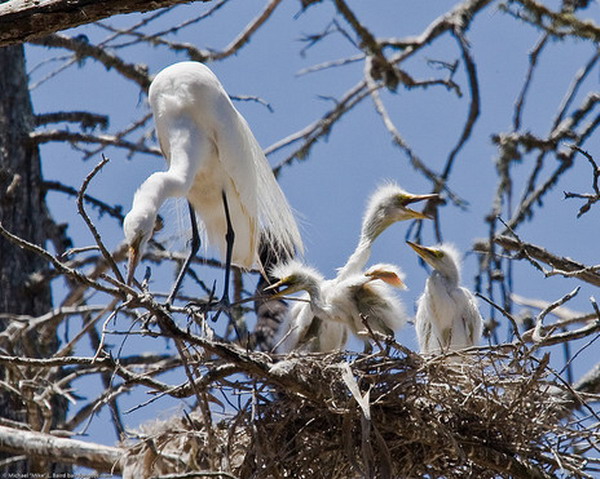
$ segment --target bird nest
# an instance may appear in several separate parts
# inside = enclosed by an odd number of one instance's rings
[[[512,477],[517,478],[586,477],[586,453],[600,438],[598,431],[573,418],[573,392],[552,373],[545,358],[537,359],[516,347],[500,347],[463,353],[460,358],[440,357],[425,359],[394,343],[372,355],[320,354],[281,357],[270,365],[268,374],[234,375],[213,383],[211,389],[200,393],[199,407],[190,414],[145,426],[142,440],[129,448],[124,477],[156,477],[160,474],[211,471],[213,477],[260,478],[313,478]],[[217,388],[226,388],[228,397],[236,397],[237,409],[217,421],[214,410],[209,412],[209,405],[218,401],[214,395]],[[248,353],[256,363],[269,363],[273,358],[262,353]]]

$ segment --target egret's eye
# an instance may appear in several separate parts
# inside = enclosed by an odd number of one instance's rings
[[[410,203],[410,198],[408,195],[402,194],[398,194],[396,197],[396,204],[401,207],[404,207]]]

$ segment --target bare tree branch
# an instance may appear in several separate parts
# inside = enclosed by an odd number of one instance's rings
[[[92,468],[100,472],[113,473],[119,473],[121,469],[120,461],[124,454],[123,449],[71,439],[62,438],[47,434],[37,432],[20,430],[0,425],[0,451],[16,454],[25,454],[29,457],[38,457]]]
[[[124,140],[116,136],[106,135],[96,135],[72,132],[63,130],[50,130],[48,131],[31,132],[30,136],[31,140],[38,143],[55,142],[68,142],[76,144],[80,142],[85,143],[100,144],[106,146],[113,146],[123,148],[132,152],[137,152],[150,154],[156,156],[162,157],[159,147],[148,147],[142,144],[134,143]]]
[[[549,252],[542,247],[521,241],[504,235],[494,237],[494,242],[503,248],[510,251],[515,251],[521,254],[525,253],[532,258],[543,262],[553,267],[553,270],[545,273],[547,275],[557,274],[570,277],[575,277],[596,286],[600,286],[600,273],[597,272],[600,266],[594,266],[590,267],[565,257],[558,256]],[[474,251],[488,252],[490,247],[488,243],[479,241],[474,246]],[[515,258],[520,258],[518,254]]]
[[[103,131],[108,127],[109,117],[105,115],[95,114],[85,111],[64,111],[35,115],[36,126],[46,125],[50,123],[69,122],[80,123],[83,130],[89,129],[93,129],[99,126]]]
[[[13,0],[0,4],[0,46],[28,41],[62,30],[89,23],[115,15],[136,12],[145,12],[184,3],[189,3],[191,0],[155,0],[151,2],[140,0],[110,0],[106,1],[92,0],[47,0],[43,2],[32,2],[28,0]]]

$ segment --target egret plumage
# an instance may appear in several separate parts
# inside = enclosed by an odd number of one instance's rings
[[[332,285],[332,281],[327,281],[317,270],[298,261],[293,260],[276,266],[270,271],[270,276],[278,280],[266,289],[269,290],[280,288],[277,297],[302,291],[308,293],[290,307],[287,327],[283,333],[278,350],[285,352],[289,352],[293,350],[308,352],[327,352],[342,349],[348,340],[348,326],[336,315],[345,314],[326,301],[328,290]]]
[[[313,314],[313,309],[319,308],[323,298],[346,289],[338,287],[341,282],[354,279],[359,282],[365,278],[363,271],[370,257],[372,245],[379,235],[395,222],[413,219],[427,219],[428,216],[409,207],[412,203],[438,198],[438,194],[425,194],[421,195],[409,193],[393,182],[387,182],[376,189],[369,199],[363,217],[359,241],[355,249],[344,266],[338,270],[336,277],[331,280],[324,280],[319,273],[308,268],[303,272],[300,263],[292,262],[290,266],[282,265],[272,273],[280,279],[291,276],[290,271],[296,270],[298,276],[289,278],[289,283],[304,286],[297,288],[316,294],[316,303],[311,305],[304,303],[297,303],[291,307],[288,317],[288,328],[284,335],[287,339],[284,343],[284,350],[296,347],[301,341],[303,330],[324,335],[323,340],[312,340],[312,347],[320,347],[312,350],[326,351],[341,348],[345,345],[348,335],[347,326],[333,325],[340,319],[328,317],[331,321],[324,322],[318,315]],[[361,331],[365,328],[357,323],[353,327],[355,332]],[[333,349],[322,349],[328,344]],[[330,313],[321,312],[324,318]],[[312,319],[317,321],[316,326],[311,323]]]
[[[363,322],[367,322],[371,330],[391,336],[406,322],[406,315],[399,299],[392,294],[390,286],[404,289],[403,275],[396,266],[385,264],[374,265],[364,273],[351,276],[340,282],[326,281],[318,271],[297,261],[293,261],[274,268],[270,274],[279,279],[271,288],[280,288],[279,295],[291,294],[300,291],[306,291],[309,299],[309,307],[304,303],[298,303],[292,307],[291,312],[293,319],[288,338],[284,340],[283,350],[328,351],[342,348],[347,341],[348,329],[363,340],[368,350],[366,338],[368,331]]]
[[[336,280],[342,280],[349,276],[362,272],[370,257],[372,245],[379,235],[395,222],[417,219],[429,219],[428,216],[409,207],[412,203],[439,198],[438,194],[413,194],[406,191],[394,182],[386,182],[378,187],[369,199],[363,217],[358,244],[344,266],[338,270]]]
[[[344,301],[343,294],[345,290],[356,311],[350,316],[352,321],[350,327],[353,333],[365,341],[365,337],[368,332],[365,327],[365,322],[371,330],[385,335],[392,336],[406,323],[407,315],[402,303],[396,295],[393,289],[406,289],[403,272],[395,265],[380,263],[369,267],[364,273],[354,275],[340,282],[328,298],[331,302],[335,303]],[[364,346],[369,346],[367,341]]]
[[[156,172],[146,179],[135,194],[132,207],[124,222],[125,237],[130,247],[129,274],[130,281],[146,244],[152,235],[158,210],[168,197],[184,197],[188,200],[194,233],[196,216],[201,220],[209,245],[217,247],[226,263],[225,295],[228,287],[228,266],[232,263],[246,269],[259,265],[259,242],[263,240],[273,245],[273,251],[283,250],[291,257],[298,251],[302,251],[302,243],[296,222],[286,199],[275,179],[263,152],[242,115],[237,111],[219,80],[209,68],[199,62],[181,62],[170,66],[158,73],[150,85],[149,100],[153,113],[159,145],[169,167],[166,171]],[[193,240],[192,254],[196,253],[199,242]],[[168,301],[172,299],[181,279],[181,274]],[[187,267],[190,257],[181,270]]]
[[[458,350],[478,344],[482,335],[483,322],[475,297],[467,288],[460,286],[460,255],[454,247],[448,244],[443,244],[433,247],[427,247],[411,242],[407,242],[416,253],[434,269],[426,281],[425,290],[418,300],[415,324],[419,345],[421,353],[426,354],[438,353]]]

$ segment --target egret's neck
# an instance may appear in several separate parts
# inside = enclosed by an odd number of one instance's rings
[[[336,279],[343,279],[353,274],[360,273],[366,265],[370,257],[372,244],[381,233],[394,222],[390,221],[383,212],[377,210],[365,219],[362,226],[360,239],[356,248],[349,258],[345,266],[340,269]]]
[[[452,268],[444,271],[434,270],[432,273],[432,279],[434,279],[436,283],[443,283],[448,290],[456,289],[459,285],[459,280],[460,280],[458,271],[456,268]]]
[[[365,218],[362,226],[361,235],[361,241],[369,243],[369,247],[384,230],[394,223],[384,211],[378,209],[369,217]]]
[[[310,298],[310,304],[313,314],[320,317],[325,318],[329,316],[329,312],[326,304],[323,298],[322,290],[320,286],[316,284],[306,287],[306,291]]]
[[[146,210],[153,211],[155,215],[166,199],[170,197],[183,196],[187,193],[181,180],[168,172],[158,172],[151,175],[140,187],[135,194],[133,202],[132,211]]]
[[[364,268],[370,258],[372,242],[361,235],[361,239],[353,253],[352,253],[343,267],[339,269],[336,279],[341,280],[346,278],[352,275],[360,273]]]

